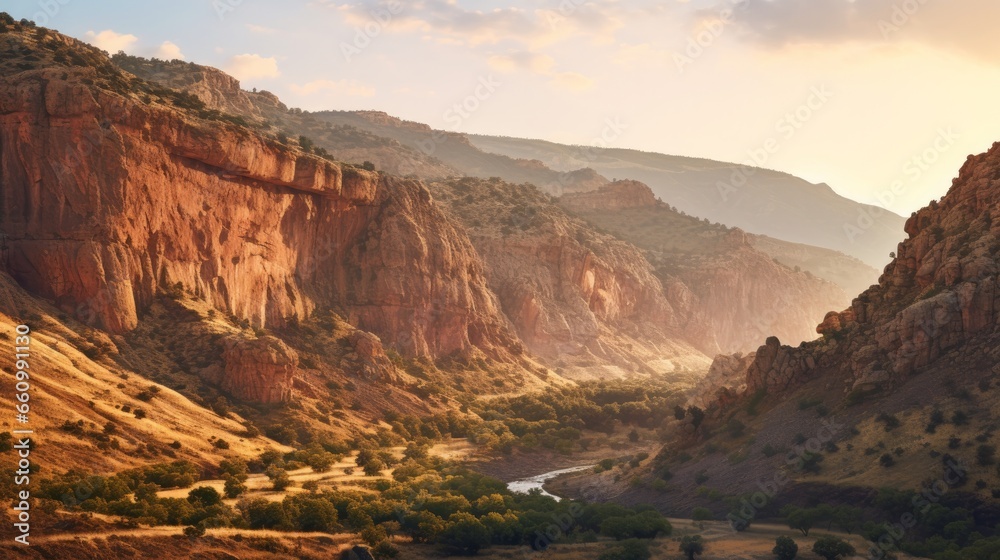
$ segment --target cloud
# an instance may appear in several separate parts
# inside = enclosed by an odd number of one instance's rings
[[[554,59],[546,55],[532,53],[523,51],[502,55],[494,55],[489,57],[488,62],[493,69],[502,72],[513,72],[521,70],[525,70],[539,74],[549,74],[555,63]]]
[[[184,60],[185,58],[178,45],[170,41],[164,41],[156,50],[152,55],[154,58],[158,58],[164,60],[173,60],[175,59]]]
[[[565,5],[555,9],[528,9],[516,7],[495,8],[487,10],[465,9],[454,0],[426,0],[409,4],[402,10],[391,11],[388,4],[380,1],[368,1],[342,5],[336,0],[319,0],[318,4],[324,5],[336,11],[348,25],[361,28],[375,24],[382,26],[387,32],[402,33],[418,33],[433,41],[456,45],[475,46],[511,43],[533,48],[537,48],[575,37],[581,37],[599,44],[606,44],[612,41],[616,31],[622,28],[623,24],[616,11],[621,8],[617,2],[581,2],[566,0]],[[382,14],[378,19],[372,14]]]
[[[629,65],[642,67],[659,66],[665,64],[673,64],[672,58],[673,52],[650,43],[631,44],[623,43],[617,46],[617,49],[614,54],[614,59],[615,63],[621,66]]]
[[[110,29],[106,29],[97,33],[93,31],[86,31],[85,36],[91,44],[103,50],[113,54],[119,51],[128,51],[138,40],[137,36],[130,34],[120,34]]]
[[[263,57],[257,54],[240,54],[230,58],[227,64],[224,68],[225,71],[240,80],[246,80],[264,78],[273,78],[280,75],[276,58],[272,57]]]
[[[843,0],[771,0],[767,2],[753,1],[735,10],[733,24],[742,40],[776,48],[806,44],[831,44],[853,42],[885,44],[900,41],[914,42],[940,49],[951,50],[1000,64],[1000,51],[996,50],[993,27],[1000,16],[1000,4],[992,0],[956,0],[947,3],[924,0],[867,0],[863,1]],[[719,0],[714,8],[697,12],[701,20],[717,18],[721,11],[732,6],[733,0]]]
[[[311,81],[301,86],[296,84],[290,85],[290,89],[294,92],[303,95],[312,95],[318,93],[336,94],[336,95],[356,97],[370,97],[375,95],[376,90],[372,87],[352,79],[343,79],[336,81],[325,79]]]
[[[591,88],[595,85],[593,80],[579,73],[573,72],[563,72],[555,75],[549,83],[558,88],[577,92],[586,90]]]
[[[246,24],[246,28],[250,31],[257,34],[266,35],[271,35],[276,34],[279,30],[272,28],[268,27],[254,24]]]

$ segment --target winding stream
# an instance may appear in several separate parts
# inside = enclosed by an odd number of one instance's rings
[[[528,493],[532,490],[537,489],[541,491],[542,495],[548,496],[558,500],[563,499],[546,491],[543,487],[546,482],[561,475],[571,473],[584,471],[593,468],[594,465],[587,465],[556,470],[527,478],[510,482],[507,485],[512,492],[523,493]]]

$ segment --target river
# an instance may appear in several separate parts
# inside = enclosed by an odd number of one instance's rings
[[[593,468],[594,465],[587,465],[556,470],[519,480],[513,481],[507,484],[508,488],[513,492],[522,493],[527,493],[535,489],[540,490],[543,495],[552,497],[557,500],[563,499],[546,491],[543,487],[546,482],[561,475],[571,473],[584,471]]]

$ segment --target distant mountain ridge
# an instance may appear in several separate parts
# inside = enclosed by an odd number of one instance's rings
[[[648,184],[656,195],[687,213],[743,229],[748,232],[839,251],[858,258],[879,269],[889,261],[889,254],[903,238],[904,218],[882,208],[862,204],[838,195],[828,185],[811,183],[786,173],[711,160],[615,148],[599,148],[564,145],[546,141],[469,134],[468,139],[473,145],[487,152],[519,158],[540,160],[553,169],[566,171],[586,166],[607,177],[634,179]]]

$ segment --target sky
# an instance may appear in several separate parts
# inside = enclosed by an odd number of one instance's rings
[[[603,145],[759,165],[829,184],[839,194],[906,215],[944,194],[968,155],[983,152],[1000,139],[1000,41],[991,27],[1000,19],[1000,2],[985,0],[530,0],[499,2],[491,0],[348,1],[344,0],[174,0],[168,3],[109,0],[5,0],[0,9],[87,41],[108,51],[191,61],[221,68],[239,78],[244,87],[271,90],[290,106],[311,110],[375,109],[444,130],[534,138],[581,145]]]

